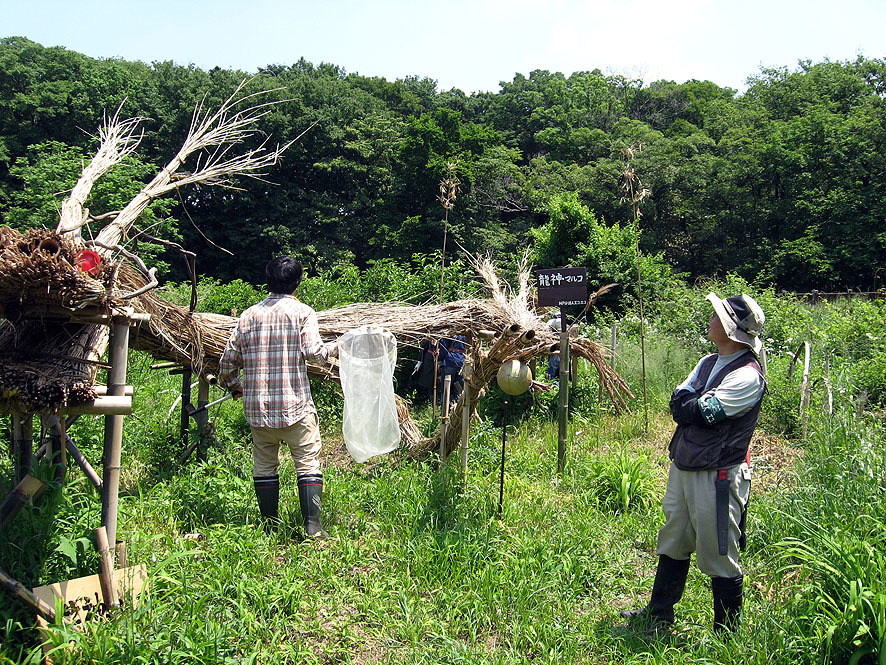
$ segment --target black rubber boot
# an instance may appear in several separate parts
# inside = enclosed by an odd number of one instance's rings
[[[621,617],[629,619],[633,623],[641,623],[647,629],[654,632],[665,629],[669,629],[674,623],[674,605],[682,598],[690,564],[690,559],[681,560],[673,559],[665,555],[660,555],[650,601],[644,608],[621,611]]]
[[[271,532],[279,526],[279,517],[278,513],[279,499],[279,475],[272,475],[274,476],[254,477],[254,485],[261,515],[263,519],[265,532]]]
[[[743,600],[743,574],[730,578],[715,577],[711,578],[714,608],[714,630],[718,632],[735,632],[739,629],[741,609]]]
[[[300,506],[304,521],[306,536],[313,538],[324,538],[329,535],[322,528],[321,515],[323,484],[322,474],[315,475],[303,475],[298,477],[298,487]]]

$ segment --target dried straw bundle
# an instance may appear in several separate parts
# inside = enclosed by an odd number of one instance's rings
[[[17,324],[5,319],[0,324],[0,346],[3,350],[0,356],[0,410],[26,412],[53,411],[66,403],[73,404],[94,399],[95,393],[92,387],[98,364],[90,359],[89,351],[95,344],[95,337],[103,333],[98,327],[67,324],[56,321],[24,321]]]
[[[55,305],[73,309],[104,302],[107,291],[104,281],[112,274],[107,265],[96,279],[76,268],[76,254],[85,247],[78,239],[43,229],[30,229],[24,234],[4,225],[0,229],[0,308],[0,312],[15,312],[19,306],[40,304]]]

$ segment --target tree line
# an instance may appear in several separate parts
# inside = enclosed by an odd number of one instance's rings
[[[299,137],[267,180],[243,182],[243,191],[194,188],[153,206],[141,224],[150,233],[180,242],[198,253],[198,272],[223,280],[240,278],[260,284],[265,260],[281,252],[297,254],[316,272],[366,266],[383,258],[409,262],[443,246],[444,210],[438,199],[440,180],[455,176],[460,186],[444,232],[469,252],[512,258],[531,246],[540,265],[587,265],[594,281],[602,284],[629,275],[636,232],[649,271],[698,278],[732,273],[789,290],[873,289],[883,287],[886,245],[886,60],[860,58],[844,62],[799,62],[796,68],[765,69],[750,77],[744,93],[706,81],[644,81],[594,70],[565,75],[540,69],[501,83],[499,91],[467,95],[459,89],[440,91],[432,79],[413,77],[395,80],[351,74],[332,64],[270,65],[259,72],[93,58],[59,47],[46,48],[20,36],[0,39],[0,222],[19,228],[56,225],[58,204],[98,144],[93,136],[105,113],[145,117],[140,150],[97,186],[87,204],[97,214],[117,209],[177,152],[197,103],[215,107],[246,77],[250,90],[272,90],[268,98],[280,101],[264,119],[263,130],[280,143]],[[173,279],[185,276],[183,262],[159,248],[155,255]],[[625,171],[634,172],[636,192],[646,190],[634,209],[625,189]]]

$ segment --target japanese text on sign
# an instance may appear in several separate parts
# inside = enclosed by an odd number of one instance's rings
[[[537,275],[538,281],[538,304],[542,306],[554,306],[585,305],[587,298],[587,291],[586,272],[585,268],[559,268],[539,270]]]

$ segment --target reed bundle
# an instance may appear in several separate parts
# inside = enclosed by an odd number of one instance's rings
[[[7,226],[0,226],[0,309],[0,313],[7,318],[14,318],[20,306],[32,306],[36,304],[56,305],[70,309],[76,309],[104,302],[107,290],[104,281],[109,275],[108,266],[95,278],[76,268],[76,254],[85,247],[76,237],[62,235],[43,229],[31,229],[23,234]]]

